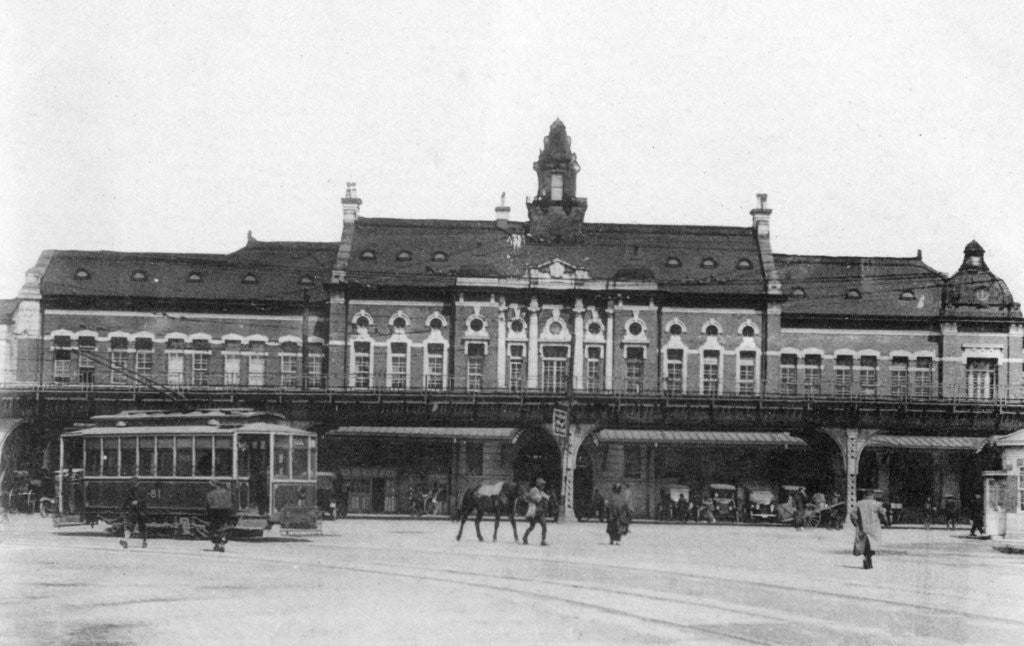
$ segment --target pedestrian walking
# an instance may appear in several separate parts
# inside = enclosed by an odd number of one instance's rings
[[[976,493],[970,501],[969,510],[969,514],[971,522],[970,535],[972,537],[976,536],[976,531],[978,536],[984,536],[984,530],[983,526],[984,522],[984,512],[983,501],[981,495]]]
[[[955,530],[956,525],[957,511],[955,499],[951,496],[947,496],[944,500],[944,504],[943,509],[946,529]]]
[[[628,533],[631,514],[628,498],[624,495],[621,483],[615,483],[606,503],[606,528],[611,546],[620,544],[622,536]]]
[[[230,491],[216,480],[210,480],[211,489],[206,495],[208,530],[214,551],[224,552],[227,539],[227,533],[230,523],[234,516],[234,510]]]
[[[801,486],[792,494],[794,509],[793,524],[796,531],[803,531],[805,523],[805,516],[808,499],[805,488]]]
[[[937,509],[931,497],[929,495],[924,502],[924,525],[925,529],[930,529],[931,525],[934,521],[935,516]]]
[[[546,481],[542,478],[538,478],[535,483],[535,486],[531,488],[527,495],[527,499],[529,504],[526,517],[531,523],[525,532],[522,539],[524,545],[528,544],[528,537],[538,522],[540,523],[542,534],[541,546],[547,546],[546,539],[547,528],[546,526],[547,502],[551,497],[543,491]]]
[[[146,492],[141,489],[139,478],[133,477],[129,484],[129,489],[122,507],[124,528],[123,537],[119,542],[122,548],[127,549],[129,545],[128,541],[132,535],[133,531],[137,531],[142,539],[142,547],[147,548],[147,522],[148,511],[146,501]]]
[[[881,531],[882,525],[885,521],[885,511],[880,501],[876,499],[877,491],[866,491],[850,512],[850,519],[855,529],[855,541],[853,551],[854,556],[863,555],[863,569],[873,569],[872,557],[875,553],[875,549],[881,542]]]

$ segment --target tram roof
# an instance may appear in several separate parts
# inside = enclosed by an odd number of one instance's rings
[[[256,410],[251,408],[208,408],[188,411],[176,411],[160,409],[136,410],[129,410],[107,415],[99,415],[89,418],[94,423],[109,423],[129,425],[141,425],[164,424],[177,422],[185,424],[218,421],[222,423],[237,421],[244,421],[266,420],[270,419],[284,421],[284,416],[277,413]]]
[[[234,424],[180,424],[129,426],[111,426],[105,425],[89,426],[68,431],[62,434],[62,437],[89,437],[112,436],[153,435],[220,435],[224,436],[249,433],[260,434],[275,433],[315,437],[316,433],[291,426],[257,421],[257,422]]]

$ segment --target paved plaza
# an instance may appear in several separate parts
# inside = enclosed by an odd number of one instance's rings
[[[0,528],[0,642],[7,644],[407,644],[674,643],[699,644],[1019,644],[1024,630],[1024,556],[995,551],[992,541],[967,539],[965,530],[886,529],[874,571],[866,571],[851,553],[852,531],[761,526],[636,524],[620,546],[610,546],[599,523],[550,525],[549,547],[514,545],[509,525],[502,523],[497,543],[477,541],[470,525],[461,543],[454,540],[457,524],[438,520],[349,519],[324,522],[324,535],[231,542],[223,555],[201,541],[153,539],[145,551],[135,539],[127,551],[98,527],[56,528],[40,517],[14,516]],[[483,531],[488,538],[493,525],[485,520]]]

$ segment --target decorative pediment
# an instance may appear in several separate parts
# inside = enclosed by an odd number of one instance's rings
[[[527,277],[531,279],[548,280],[586,280],[590,279],[590,274],[588,270],[584,268],[575,266],[560,259],[556,258],[529,270]]]

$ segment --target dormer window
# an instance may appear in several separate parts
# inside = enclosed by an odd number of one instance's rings
[[[395,318],[392,324],[395,330],[403,330],[407,327],[407,322],[405,318],[400,316]]]
[[[242,282],[244,284],[258,284],[258,278],[255,274],[249,273],[244,276]]]
[[[672,268],[676,268],[680,267],[682,263],[679,258],[675,257],[669,257],[666,261],[666,266]]]
[[[131,280],[139,282],[146,281],[148,275],[144,271],[140,270],[134,270],[131,276]]]
[[[87,280],[91,278],[90,273],[84,269],[80,268],[76,270],[74,277],[77,280]]]
[[[360,255],[360,259],[366,261],[376,261],[376,253],[371,249],[367,249],[362,251]]]
[[[805,298],[806,294],[805,290],[801,287],[796,287],[791,290],[791,296],[795,298]]]
[[[191,283],[198,283],[202,282],[202,275],[197,272],[193,272],[189,274],[187,281]]]
[[[588,333],[592,335],[600,335],[602,330],[601,325],[596,322],[591,322],[588,326]]]
[[[681,336],[683,332],[683,329],[681,325],[677,323],[670,326],[669,330],[669,334],[673,336]]]
[[[750,259],[742,258],[736,262],[736,269],[741,270],[748,270],[752,269],[753,265]]]
[[[410,252],[403,250],[398,253],[396,257],[396,261],[401,261],[403,262],[412,260],[412,256]]]
[[[856,289],[849,289],[846,293],[846,298],[852,300],[856,300],[861,298],[861,292]]]
[[[717,261],[714,258],[708,257],[701,260],[701,268],[706,269],[715,269],[718,265]]]
[[[435,251],[432,257],[432,261],[437,262],[448,262],[448,254],[442,251]]]
[[[550,196],[552,201],[561,201],[563,198],[563,175],[560,173],[553,173],[551,176],[551,191]]]
[[[899,299],[905,301],[912,301],[916,299],[916,297],[913,291],[909,290],[903,292],[899,295]]]
[[[711,337],[716,337],[719,333],[718,327],[714,325],[708,325],[705,331],[706,336]]]

